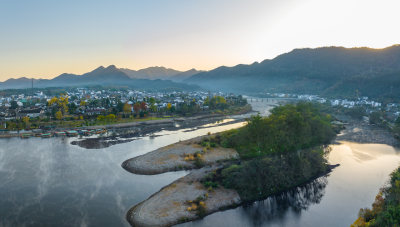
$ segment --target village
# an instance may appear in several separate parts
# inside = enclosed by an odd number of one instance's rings
[[[177,116],[191,116],[200,114],[229,112],[232,108],[246,105],[247,101],[241,96],[219,92],[215,93],[200,91],[185,92],[181,91],[159,92],[154,92],[125,89],[117,89],[75,88],[68,89],[57,95],[46,94],[46,90],[25,93],[0,96],[0,135],[7,137],[18,135],[22,137],[41,136],[46,138],[54,135],[59,136],[69,136],[86,135],[105,132],[104,128],[93,132],[85,131],[84,127],[130,122],[134,121],[155,120]]]

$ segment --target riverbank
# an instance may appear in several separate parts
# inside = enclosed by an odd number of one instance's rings
[[[170,129],[183,122],[192,122],[190,125],[196,126],[193,122],[197,121],[201,122],[206,119],[212,120],[215,119],[222,119],[231,116],[244,114],[253,112],[251,105],[248,104],[244,106],[229,108],[224,111],[218,110],[214,112],[210,111],[201,112],[189,117],[181,116],[148,117],[144,118],[126,118],[109,122],[99,121],[96,125],[86,126],[82,125],[83,120],[66,121],[64,122],[60,121],[55,125],[47,125],[44,127],[32,129],[34,130],[39,130],[46,134],[49,133],[54,134],[55,132],[72,130],[76,131],[81,130],[97,130],[104,129],[112,131],[114,135],[108,136],[104,136],[98,140],[103,140],[96,145],[96,138],[88,138],[88,141],[78,142],[74,144],[88,149],[95,148],[104,148],[119,143],[119,141],[115,141],[116,135],[122,138],[128,138],[145,135],[145,133],[138,133],[140,130],[149,133],[155,132],[157,128],[168,128]],[[0,139],[4,138],[21,137],[21,134],[16,131],[3,130],[0,134]],[[23,134],[30,133],[34,133],[30,130],[26,130]],[[114,140],[109,143],[105,142],[107,140]],[[126,140],[125,142],[133,141],[131,140]],[[71,124],[71,122],[75,122],[75,124]]]
[[[172,118],[160,120],[137,122],[127,123],[116,125],[112,125],[105,127],[109,133],[108,136],[104,136],[95,138],[86,138],[72,142],[70,143],[88,149],[98,149],[108,147],[113,145],[132,141],[136,138],[142,136],[151,135],[162,130],[168,130],[172,131],[186,128],[201,127],[205,128],[210,126],[201,126],[204,125],[210,124],[221,121],[225,119],[233,117],[238,115],[209,114],[207,115],[202,115],[190,117],[186,117]],[[220,125],[242,122],[246,119],[234,119],[228,122],[224,122]],[[244,113],[251,113],[253,110],[249,110]],[[92,129],[96,129],[98,127],[93,125]]]
[[[203,209],[204,215],[207,215],[225,208],[241,204],[240,196],[235,190],[227,189],[220,187],[216,189],[209,190],[202,185],[199,181],[207,174],[218,168],[218,166],[213,166],[191,171],[188,175],[175,181],[154,194],[149,198],[130,209],[127,214],[127,219],[132,226],[150,227],[151,226],[169,226],[197,219],[199,218],[198,209]],[[203,205],[199,205],[201,201]]]
[[[146,200],[138,204],[130,209],[127,214],[127,219],[132,226],[169,226],[198,219],[218,211],[239,206],[243,203],[238,192],[233,189],[228,189],[220,185],[217,187],[205,186],[204,181],[205,177],[211,173],[215,173],[219,169],[223,168],[221,161],[229,161],[240,158],[236,150],[218,147],[212,148],[205,152],[201,152],[204,168],[198,168],[193,161],[185,160],[185,158],[205,149],[200,145],[203,140],[214,135],[207,135],[180,142],[160,148],[156,150],[134,158],[125,161],[121,166],[131,173],[149,175],[157,174],[185,169],[191,171],[189,174],[164,187],[158,192],[154,194]],[[340,165],[328,165],[327,172],[313,177],[310,181],[327,174],[334,168]]]
[[[356,120],[351,118],[347,116],[336,116],[339,120],[345,123],[345,129],[342,130],[340,134],[337,135],[337,141],[345,141],[361,143],[372,143],[385,144],[396,147],[400,147],[400,141],[395,138],[391,132],[387,129],[378,126],[372,125],[367,122],[360,120]]]
[[[126,218],[131,225],[137,227],[148,227],[152,226],[163,227],[196,220],[216,212],[240,206],[243,202],[236,190],[225,188],[221,186],[214,188],[206,187],[201,182],[204,177],[222,167],[221,165],[212,165],[204,168],[193,170],[187,175],[162,188],[160,191],[154,194],[146,200],[131,208],[127,213]],[[329,173],[339,165],[329,165],[327,172],[310,179],[312,181]],[[302,184],[294,187],[302,186]]]

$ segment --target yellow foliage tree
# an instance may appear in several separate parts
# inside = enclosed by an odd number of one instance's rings
[[[86,106],[86,102],[83,100],[80,101],[80,106]]]
[[[114,121],[116,119],[116,115],[112,114],[110,114],[106,116],[106,119],[110,121]]]
[[[49,106],[54,106],[54,105],[58,107],[58,111],[59,110],[64,114],[68,112],[68,96],[64,95],[60,95],[60,98],[54,97],[48,101]]]
[[[58,103],[57,101],[58,106],[62,112],[64,114],[68,112],[68,96],[64,95],[61,95],[58,99]]]
[[[56,97],[54,97],[48,101],[49,106],[50,106],[58,102],[58,98]]]
[[[123,112],[127,113],[131,112],[131,105],[130,105],[127,103],[125,103],[123,107]]]
[[[55,115],[55,116],[57,120],[61,120],[63,116],[62,112],[60,110],[56,112]]]
[[[28,129],[29,125],[29,120],[31,119],[27,116],[23,117],[22,119],[25,124],[25,128],[26,126]]]

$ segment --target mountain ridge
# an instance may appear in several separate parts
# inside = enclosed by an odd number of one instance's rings
[[[251,93],[283,92],[286,93],[308,93],[325,95],[330,96],[354,96],[355,94],[369,96],[392,96],[400,95],[400,89],[384,89],[389,85],[387,81],[391,82],[390,86],[400,87],[400,45],[395,45],[382,49],[364,48],[325,47],[315,48],[295,49],[289,52],[273,58],[247,65],[240,64],[232,67],[219,67],[213,70],[199,73],[183,81],[184,82],[197,85],[210,90],[216,89],[230,92]]]
[[[152,66],[154,67],[150,67],[138,70],[134,70],[125,68],[121,68],[120,70],[126,73],[129,77],[137,79],[149,79],[153,80],[158,79],[167,79],[175,81],[177,81],[185,79],[200,72],[202,72],[195,69],[191,69],[186,71],[181,71],[173,69],[160,66]]]
[[[136,88],[151,89],[166,89],[170,88],[183,89],[198,89],[198,86],[194,85],[190,86],[186,84],[175,82],[168,80],[159,80],[139,79],[131,78],[125,73],[114,65],[106,67],[101,66],[91,71],[81,75],[66,73],[61,74],[53,79],[31,79],[24,77],[18,78],[16,79],[12,78],[0,83],[0,89],[17,89],[30,88],[33,81],[33,86],[37,88],[54,87],[63,87],[86,86],[100,85],[103,86],[127,86]]]

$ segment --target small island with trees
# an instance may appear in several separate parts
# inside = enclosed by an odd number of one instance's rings
[[[184,169],[192,171],[187,175],[177,180],[129,210],[127,217],[132,226],[168,226],[197,219],[217,211],[238,206],[244,203],[262,199],[306,183],[329,172],[336,165],[328,165],[325,154],[329,151],[328,145],[340,130],[338,126],[331,124],[333,117],[325,112],[316,104],[302,102],[295,104],[288,104],[274,108],[269,116],[263,117],[258,115],[250,118],[245,126],[220,133],[200,137],[170,145],[126,161],[121,165],[128,171],[138,174],[156,174]]]

